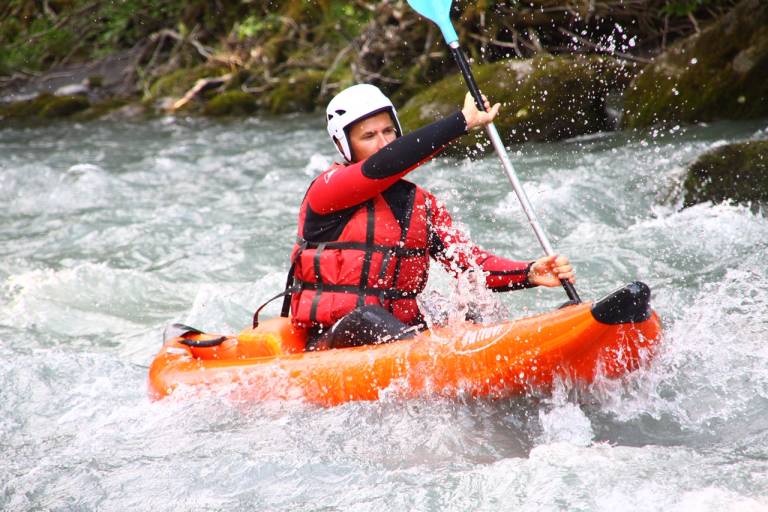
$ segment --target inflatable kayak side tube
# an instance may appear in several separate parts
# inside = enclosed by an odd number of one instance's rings
[[[647,285],[639,281],[635,281],[611,293],[594,304],[591,309],[592,316],[600,323],[613,325],[618,324],[643,322],[651,317],[652,311],[650,304],[651,290]]]

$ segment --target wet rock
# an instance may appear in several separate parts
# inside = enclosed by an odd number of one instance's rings
[[[768,3],[763,0],[742,0],[735,8],[700,33],[676,43],[642,70],[626,91],[623,120],[626,127],[644,127],[656,124],[683,122],[688,123],[721,119],[741,119],[762,117],[768,115],[768,16]]]
[[[701,202],[710,201],[717,203],[725,201],[732,201],[740,203],[761,202],[768,202],[768,141],[750,141],[742,143],[731,144],[717,148],[702,155],[690,166],[684,184],[684,206],[688,207]]]
[[[484,94],[493,102],[502,102],[502,109],[495,123],[503,139],[510,142],[537,141],[551,141],[613,128],[610,116],[606,109],[606,97],[611,91],[623,89],[629,81],[632,70],[613,59],[599,56],[577,57],[544,55],[528,60],[511,60],[472,67],[476,80]],[[400,111],[401,120],[408,130],[412,130],[461,108],[466,88],[459,75],[453,74],[413,97]],[[481,139],[471,135],[463,138],[456,147],[473,148]]]
[[[251,94],[241,91],[234,90],[219,94],[212,98],[204,107],[203,114],[211,116],[222,116],[249,115],[255,113],[258,108],[258,104],[256,98]]]

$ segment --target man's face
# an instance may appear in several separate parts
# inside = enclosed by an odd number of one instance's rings
[[[366,159],[391,142],[397,137],[397,132],[393,120],[388,112],[381,112],[375,115],[358,122],[352,125],[348,132],[349,142],[353,161],[357,162]]]

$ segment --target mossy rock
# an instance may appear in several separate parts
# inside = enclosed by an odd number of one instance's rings
[[[730,201],[741,203],[768,202],[768,141],[750,141],[720,147],[701,155],[689,168],[684,184],[684,206],[688,207],[701,202],[711,201],[716,203]]]
[[[52,94],[41,94],[35,98],[27,100],[0,104],[0,117],[8,119],[29,119],[38,117],[40,113],[51,100],[55,98]]]
[[[623,123],[627,128],[645,127],[657,124],[690,123],[723,119],[744,119],[768,116],[768,11],[768,3],[763,0],[743,0],[736,7],[700,33],[676,43],[641,71],[625,93]]]
[[[57,96],[50,99],[44,107],[39,112],[40,117],[49,119],[56,118],[68,117],[74,114],[85,110],[90,107],[90,103],[86,97],[82,96]]]
[[[109,98],[99,102],[91,104],[89,108],[78,112],[73,115],[73,119],[80,121],[86,121],[100,118],[113,111],[121,108],[128,104],[127,99],[117,98]]]
[[[186,68],[178,69],[157,79],[150,87],[149,92],[149,99],[156,99],[164,97],[180,97],[193,87],[198,80],[204,78],[217,77],[226,74],[229,70],[219,67],[215,67],[208,65],[202,65],[192,68]]]
[[[207,102],[203,110],[203,114],[211,116],[226,116],[249,115],[254,113],[258,108],[258,103],[256,98],[251,94],[241,91],[227,91],[217,95]]]
[[[91,106],[87,98],[83,96],[56,96],[49,94],[41,94],[38,97],[28,100],[0,105],[0,117],[8,119],[21,120],[48,119],[68,117],[87,110]]]
[[[546,55],[527,60],[512,60],[475,66],[473,70],[476,80],[484,94],[493,102],[503,103],[495,123],[503,139],[510,142],[537,141],[552,141],[612,128],[611,121],[605,107],[605,99],[610,91],[623,89],[629,81],[632,71],[611,58],[595,56],[585,57],[550,56]],[[461,108],[467,86],[455,75],[451,75],[419,93],[406,103],[399,114],[405,130],[413,130]],[[462,139],[456,147],[473,148],[483,136],[470,135]]]
[[[281,80],[280,84],[266,96],[266,106],[271,113],[280,114],[300,111],[307,112],[314,111],[318,105],[317,100],[325,72],[316,70],[311,70],[300,72]]]

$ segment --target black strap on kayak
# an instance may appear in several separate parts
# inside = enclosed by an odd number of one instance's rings
[[[258,327],[259,323],[258,318],[259,314],[263,308],[273,301],[281,297],[285,297],[283,303],[280,316],[287,318],[290,313],[290,304],[291,294],[299,291],[301,287],[294,285],[293,281],[295,264],[292,264],[289,270],[285,287],[283,291],[272,297],[258,307],[255,312],[253,317],[252,326],[254,328]]]
[[[280,315],[281,317],[288,318],[290,314],[290,308],[291,294],[298,292],[301,288],[294,283],[295,266],[303,251],[308,247],[308,243],[302,239],[298,240],[299,247],[292,260],[287,276],[285,287],[283,291],[269,299],[257,308],[253,316],[252,327],[255,328],[259,325],[258,316],[261,310],[267,305],[280,297],[284,297]]]
[[[205,334],[205,333],[193,327],[179,323],[175,323],[165,329],[163,336],[165,342],[175,338],[177,342],[192,347],[201,348],[217,346],[224,342],[227,338],[223,336],[205,340],[193,340],[184,337],[189,334],[196,335]]]
[[[290,308],[291,294],[299,290],[294,284],[294,274],[295,264],[292,264],[287,276],[287,278],[284,292],[277,297],[281,295],[285,297],[282,305],[281,310],[280,316],[285,318],[289,317],[290,312]]]

